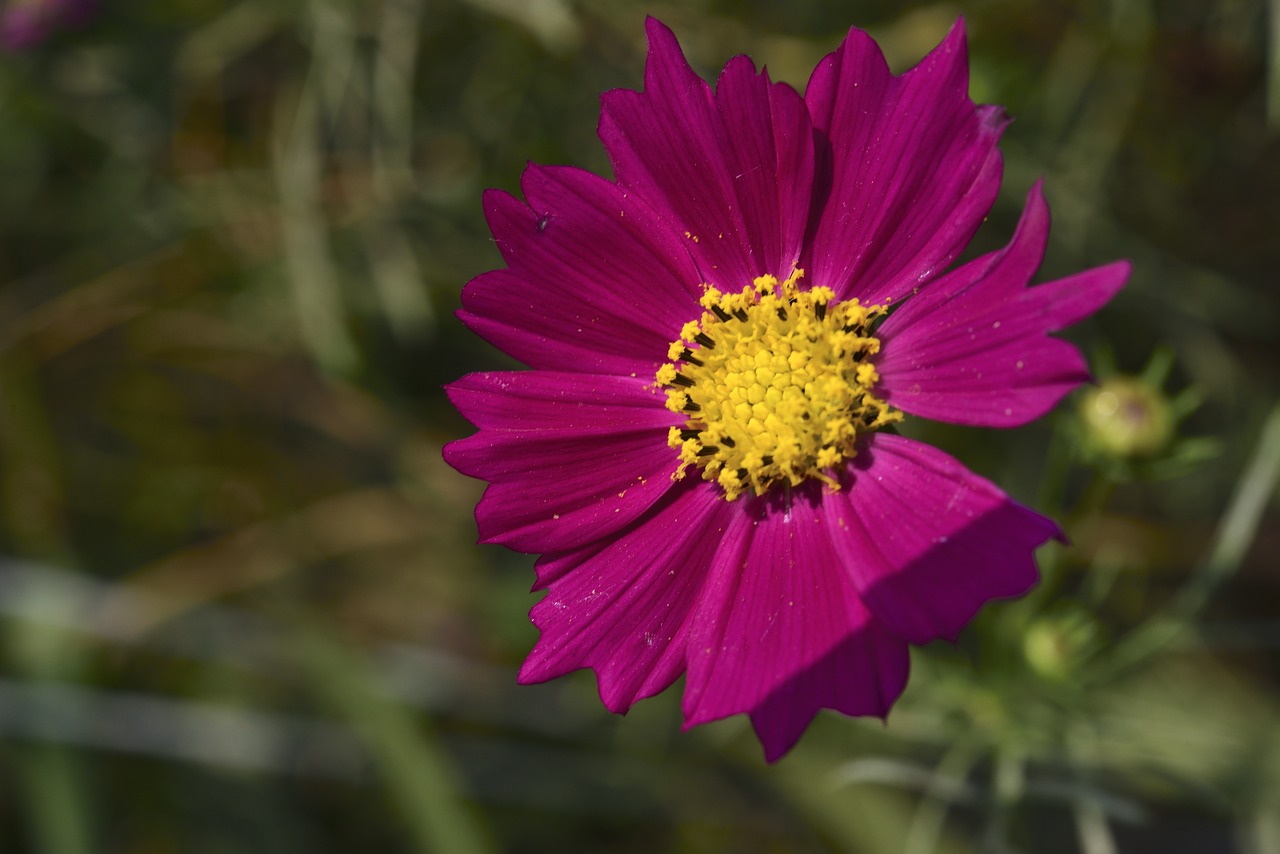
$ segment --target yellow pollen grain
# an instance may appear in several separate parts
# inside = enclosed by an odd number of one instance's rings
[[[685,324],[656,375],[657,384],[666,389],[668,409],[688,415],[684,427],[669,430],[668,445],[679,452],[678,479],[696,466],[704,479],[717,483],[728,501],[750,492],[760,496],[776,485],[796,486],[813,477],[837,489],[837,468],[856,455],[859,438],[903,417],[873,393],[880,376],[869,359],[879,351],[879,340],[868,334],[870,324],[886,311],[882,305],[865,306],[855,299],[836,304],[833,290],[822,286],[803,291],[797,286],[803,272],[798,270],[786,281],[762,275],[738,293],[728,294],[708,285],[700,298],[701,318]]]

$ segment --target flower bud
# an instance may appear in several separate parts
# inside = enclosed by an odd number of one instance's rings
[[[1153,387],[1138,377],[1115,375],[1104,380],[1097,386],[1086,391],[1081,400],[1080,413],[1088,440],[1100,450],[1117,457],[1143,457],[1156,455],[1164,450],[1174,435],[1175,419],[1169,402],[1158,388]]]
[[[1024,637],[1023,646],[1024,655],[1032,670],[1042,677],[1051,680],[1070,680],[1080,663],[1096,646],[1098,641],[1096,627],[1086,615],[1076,612],[1040,618],[1029,627]]]

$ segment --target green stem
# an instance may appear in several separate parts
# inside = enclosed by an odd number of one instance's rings
[[[301,613],[291,615],[296,659],[323,700],[344,717],[368,747],[419,851],[449,854],[469,854],[489,851],[491,847],[472,811],[459,794],[456,775],[427,722],[390,698],[363,657]]]
[[[86,800],[81,779],[81,762],[73,750],[59,744],[39,744],[22,748],[20,762],[24,790],[28,803],[27,814],[31,820],[31,840],[34,850],[44,854],[86,854],[93,850],[89,840]]]
[[[1141,662],[1171,645],[1185,631],[1216,589],[1237,570],[1255,536],[1263,514],[1280,481],[1280,404],[1276,404],[1270,412],[1263,426],[1259,440],[1216,531],[1210,549],[1181,590],[1163,610],[1150,618],[1123,640],[1103,665],[1103,677]]]
[[[954,783],[963,781],[977,759],[977,752],[969,740],[960,740],[943,754],[935,769],[932,779],[924,792],[914,813],[903,849],[908,854],[923,854],[935,851],[942,834],[943,825],[952,797],[948,795],[955,787]]]

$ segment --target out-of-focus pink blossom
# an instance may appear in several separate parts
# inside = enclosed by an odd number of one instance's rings
[[[5,6],[0,15],[0,46],[9,51],[20,51],[30,49],[42,43],[57,31],[76,28],[87,22],[97,12],[98,0],[17,0]]]

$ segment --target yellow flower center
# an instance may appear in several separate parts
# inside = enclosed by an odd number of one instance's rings
[[[879,339],[868,335],[869,325],[886,310],[883,306],[862,306],[857,299],[831,305],[835,293],[823,286],[801,292],[796,284],[804,272],[798,270],[782,284],[773,276],[761,276],[739,294],[726,294],[708,285],[700,301],[704,310],[700,319],[686,324],[655,378],[666,391],[668,409],[689,415],[685,426],[671,428],[668,444],[679,451],[682,464],[674,477],[682,479],[690,465],[702,468],[702,478],[718,483],[729,501],[750,490],[759,496],[777,484],[795,486],[812,477],[839,488],[832,471],[855,455],[858,438],[903,417],[871,393],[879,377],[869,358],[879,351]]]

